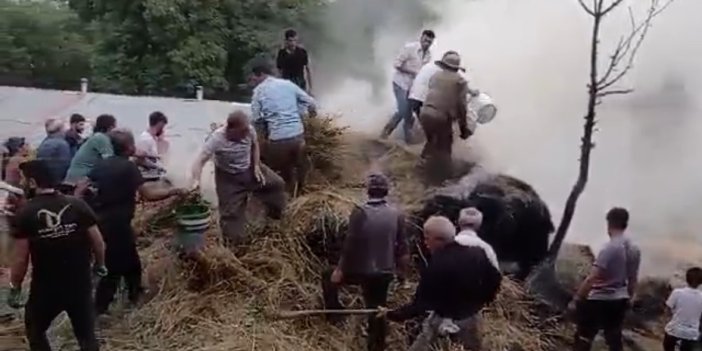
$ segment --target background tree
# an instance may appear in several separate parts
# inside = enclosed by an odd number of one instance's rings
[[[556,279],[555,263],[575,212],[578,199],[585,189],[589,175],[591,151],[594,147],[593,136],[597,122],[597,108],[607,96],[632,93],[633,89],[622,89],[617,86],[633,67],[636,55],[646,36],[654,18],[667,8],[674,0],[651,0],[645,16],[640,22],[635,19],[631,8],[628,9],[632,30],[620,38],[616,47],[602,70],[600,60],[600,39],[602,22],[608,15],[620,7],[625,0],[592,0],[592,5],[588,6],[583,0],[578,0],[582,8],[593,20],[590,54],[590,71],[588,89],[587,113],[584,117],[583,133],[581,140],[578,177],[566,201],[562,217],[545,261],[535,269],[527,281],[527,287],[534,293],[557,305],[567,304],[570,297],[561,288]]]
[[[90,31],[80,21],[77,15],[65,6],[54,1],[0,0],[0,84],[62,89],[69,88],[75,89],[81,78],[91,73],[90,58],[92,54],[92,47],[88,35]]]

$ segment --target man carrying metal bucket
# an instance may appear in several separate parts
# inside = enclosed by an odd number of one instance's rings
[[[192,170],[191,188],[198,188],[204,166],[210,159],[214,158],[215,170],[215,184],[217,195],[221,230],[225,243],[229,245],[241,244],[245,239],[245,211],[250,193],[257,196],[266,207],[268,217],[275,219],[280,219],[286,203],[285,184],[282,178],[261,162],[256,131],[243,111],[238,110],[231,113],[227,119],[226,125],[214,132],[206,142],[203,150],[195,161]]]
[[[426,143],[422,152],[422,157],[426,163],[427,176],[429,183],[439,184],[449,177],[452,171],[451,162],[453,139],[453,122],[457,120],[460,130],[460,137],[465,140],[472,134],[468,126],[467,117],[468,107],[467,96],[470,91],[466,80],[460,75],[459,71],[464,69],[460,66],[460,56],[454,52],[449,52],[436,64],[442,69],[430,78],[427,94],[419,116],[419,120],[424,130],[426,137]]]
[[[130,303],[136,304],[142,292],[141,277],[141,262],[137,250],[135,236],[131,224],[135,210],[137,192],[143,198],[150,201],[158,201],[172,196],[184,194],[186,190],[174,188],[165,189],[146,185],[138,166],[129,159],[135,152],[135,142],[133,134],[127,130],[116,129],[108,133],[115,155],[99,161],[84,180],[80,182],[76,192],[81,195],[90,183],[97,191],[93,206],[98,216],[98,222],[106,244],[106,264],[109,274],[98,282],[95,300],[97,315],[106,313],[122,278],[126,281]]]

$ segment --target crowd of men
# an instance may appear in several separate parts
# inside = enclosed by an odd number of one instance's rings
[[[141,275],[142,269],[132,225],[138,194],[143,200],[154,201],[185,193],[185,190],[167,186],[152,186],[147,178],[154,169],[162,169],[158,161],[160,154],[152,147],[160,142],[167,119],[160,111],[149,115],[149,127],[137,143],[129,130],[117,128],[117,120],[111,115],[101,115],[96,119],[92,135],[83,139],[86,120],[77,114],[70,117],[70,129],[66,130],[59,119],[49,119],[45,125],[47,136],[38,147],[35,160],[28,160],[28,147],[22,138],[11,138],[5,145],[11,155],[5,165],[5,181],[24,190],[24,196],[16,196],[5,206],[11,211],[10,222],[13,244],[8,304],[15,309],[22,306],[22,285],[31,259],[32,275],[29,297],[26,304],[25,326],[30,350],[51,350],[45,334],[52,321],[64,310],[70,319],[81,350],[99,350],[94,328],[96,316],[106,314],[122,279],[124,278],[130,302],[136,305],[143,292]],[[93,296],[93,275],[100,277]],[[142,162],[145,157],[153,163]]]
[[[3,167],[5,181],[25,189],[25,196],[13,203],[14,258],[11,269],[11,291],[7,302],[16,309],[22,305],[21,289],[30,259],[33,267],[30,294],[26,307],[26,329],[31,351],[50,350],[45,333],[52,320],[62,311],[67,311],[82,351],[99,349],[94,330],[95,316],[107,313],[120,281],[124,278],[131,302],[137,304],[142,293],[140,261],[131,224],[138,196],[146,200],[157,200],[185,193],[185,189],[148,184],[161,179],[165,168],[162,158],[167,147],[163,133],[169,119],[161,112],[150,114],[148,129],[141,134],[137,143],[129,130],[117,129],[117,120],[109,114],[97,117],[91,137],[83,138],[86,120],[80,115],[71,116],[68,131],[58,119],[46,122],[47,137],[38,148],[36,160],[22,162],[29,152],[23,139],[13,138],[5,146],[13,151]],[[424,244],[430,255],[427,266],[420,269],[420,278],[413,300],[393,310],[385,309],[392,280],[405,280],[411,265],[405,214],[388,200],[392,185],[386,176],[374,172],[367,178],[367,201],[352,211],[342,254],[337,266],[322,274],[323,301],[328,309],[342,309],[338,296],[341,286],[360,285],[366,306],[381,311],[368,317],[368,350],[385,350],[386,320],[400,322],[423,317],[422,331],[412,341],[411,351],[429,350],[437,339],[446,335],[469,351],[481,350],[480,311],[496,298],[502,278],[495,250],[479,237],[484,215],[476,208],[461,209],[456,226],[446,217],[432,216],[422,225]],[[221,235],[228,246],[245,242],[245,210],[250,194],[259,198],[266,207],[268,218],[281,219],[288,197],[293,196],[304,186],[305,166],[304,116],[315,116],[317,105],[308,92],[311,85],[307,52],[296,44],[297,34],[288,30],[276,63],[282,75],[276,78],[272,64],[262,61],[253,63],[249,81],[255,86],[250,113],[234,110],[221,127],[214,126],[192,168],[190,189],[198,189],[205,163],[213,159],[215,184],[219,205]],[[447,52],[441,60],[430,64],[434,32],[425,30],[418,43],[407,44],[394,64],[397,71],[393,84],[398,110],[382,133],[387,137],[402,120],[408,141],[415,113],[428,137],[422,155],[438,169],[450,166],[453,121],[458,121],[462,139],[471,135],[466,122],[466,94],[478,94],[467,87],[457,52]],[[599,253],[592,271],[575,296],[579,319],[574,349],[588,351],[597,332],[603,328],[611,351],[620,351],[623,316],[636,289],[640,252],[625,233],[629,220],[627,211],[616,207],[607,214],[609,244]],[[683,341],[694,335],[671,328],[667,344]],[[689,305],[692,294],[687,291],[678,293],[669,306]],[[101,277],[93,299],[92,274]],[[698,286],[702,278],[695,276],[689,285]]]

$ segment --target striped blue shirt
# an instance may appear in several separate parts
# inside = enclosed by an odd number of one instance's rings
[[[302,135],[304,131],[301,116],[309,107],[315,105],[314,99],[296,85],[290,81],[272,77],[268,77],[254,89],[251,106],[252,106],[252,123],[264,123],[267,128],[270,140],[274,141],[296,137]]]

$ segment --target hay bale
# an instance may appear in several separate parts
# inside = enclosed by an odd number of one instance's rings
[[[296,198],[289,204],[286,215],[288,221],[284,224],[286,228],[303,236],[307,245],[312,253],[324,263],[334,265],[338,262],[348,228],[348,219],[351,212],[359,202],[360,193],[352,191],[348,191],[344,193],[337,193],[329,191],[317,191]]]
[[[562,287],[569,293],[573,295],[590,272],[595,257],[590,247],[586,245],[573,244],[569,243],[565,243],[562,247],[556,262],[556,278]]]
[[[444,215],[456,223],[460,209],[468,207],[477,207],[483,214],[483,224],[478,235],[492,245],[501,261],[516,262],[520,269],[518,278],[522,279],[526,277],[533,266],[542,260],[547,253],[549,236],[554,229],[548,207],[531,186],[516,178],[504,175],[493,175],[485,172],[480,169],[476,169],[456,183],[437,190],[424,199],[424,206],[417,217],[423,221],[431,215]]]
[[[486,350],[562,350],[568,347],[563,343],[570,335],[568,331],[564,329],[560,320],[546,316],[541,313],[543,306],[529,296],[520,284],[513,280],[503,279],[500,291],[494,303],[487,307],[482,314],[485,319],[483,326]]]
[[[321,115],[316,117],[307,117],[303,118],[305,144],[306,154],[310,171],[308,183],[327,183],[340,180],[342,177],[342,165],[338,162],[339,154],[343,147],[343,137],[347,127],[338,126],[334,115]],[[264,126],[257,125],[258,140],[262,151],[262,161],[266,163],[265,154],[265,149],[268,142],[267,132]]]

